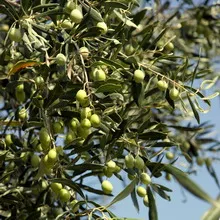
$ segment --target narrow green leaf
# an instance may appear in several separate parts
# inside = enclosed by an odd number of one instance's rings
[[[169,164],[167,164],[163,166],[165,166],[165,170],[174,176],[177,181],[186,189],[194,195],[199,198],[212,204],[215,203],[213,199],[202,189],[194,182],[188,177],[188,175],[179,169]]]
[[[163,198],[169,201],[171,201],[170,196],[169,196],[165,193],[163,189],[161,189],[159,185],[155,184],[151,184],[152,189],[157,193]]]
[[[187,97],[189,101],[191,107],[195,117],[199,125],[200,123],[200,118],[198,113],[196,109],[195,110],[195,105],[194,104],[188,94]]]
[[[120,86],[122,85],[110,83],[106,83],[98,87],[98,90],[97,88],[96,93],[103,93],[107,92],[110,93],[119,91],[122,87]]]
[[[137,196],[135,188],[134,188],[132,192],[131,193],[131,197],[133,204],[139,214],[139,209],[140,211],[138,201],[137,199]]]
[[[112,1],[107,1],[105,2],[101,5],[107,6],[105,7],[116,8],[121,8],[125,10],[129,7],[125,4],[120,2]]]
[[[138,135],[139,138],[145,140],[158,140],[165,139],[167,135],[166,133],[158,132],[154,131],[156,132],[151,131],[153,132],[145,132]]]
[[[126,188],[122,190],[106,207],[108,207],[122,200],[127,197],[127,196],[131,194],[131,193],[134,189],[136,185],[136,181],[138,180],[134,179],[129,185],[125,187]]]
[[[147,189],[147,193],[149,201],[149,219],[152,220],[158,220],[157,208],[156,206],[155,199],[151,190],[149,186]]]
[[[100,13],[93,8],[87,5],[82,2],[83,3],[81,3],[83,7],[95,21],[100,22],[104,21],[103,20],[103,19]]]

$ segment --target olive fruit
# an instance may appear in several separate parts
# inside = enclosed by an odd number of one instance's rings
[[[11,139],[11,134],[6,134],[5,136],[5,140],[6,146],[11,146],[9,145],[13,144],[12,137]]]
[[[168,86],[167,82],[163,80],[159,80],[157,83],[158,90],[159,88],[161,91],[165,91],[168,87]]]
[[[190,146],[189,142],[186,141],[182,143],[181,147],[182,151],[183,151],[187,152],[190,148]]]
[[[87,47],[81,47],[79,50],[79,52],[82,56],[84,59],[88,59],[90,51],[89,53],[89,51]]]
[[[31,158],[31,165],[34,167],[38,167],[40,162],[40,157],[38,155],[34,154],[33,154]]]
[[[62,188],[62,184],[61,183],[53,182],[50,184],[50,186],[54,193],[58,194],[59,192]]]
[[[9,38],[11,41],[20,42],[22,39],[22,33],[20,29],[12,28],[11,29],[9,33]]]
[[[85,90],[79,90],[76,94],[76,100],[83,106],[88,102],[88,98],[87,94]]]
[[[101,121],[100,117],[96,114],[92,114],[90,118],[91,125],[95,128],[99,127],[101,123]]]
[[[27,117],[27,110],[24,108],[23,108],[19,110],[18,116],[21,121],[25,120]]]
[[[145,195],[143,199],[143,201],[144,205],[148,207],[149,206],[149,202],[148,195]]]
[[[138,169],[143,169],[145,166],[144,160],[139,156],[136,156],[134,163],[134,166]]]
[[[79,205],[75,205],[78,203],[78,200],[75,199],[70,202],[71,209],[72,207],[72,212],[74,212],[74,213],[78,211],[79,209]]]
[[[88,107],[84,107],[86,108],[82,108],[81,113],[80,111],[81,115],[81,119],[88,118],[89,120],[92,114],[92,110]]]
[[[209,167],[212,165],[212,159],[210,158],[206,158],[205,161],[206,166]]]
[[[135,159],[134,159],[133,155],[129,154],[125,156],[125,164],[127,168],[133,168],[134,166]]]
[[[167,153],[166,151],[166,157],[169,161],[170,160],[174,159],[174,154],[172,152],[168,151]]]
[[[68,190],[63,188],[59,191],[59,197],[62,202],[68,202],[69,201],[71,196]]]
[[[76,131],[80,124],[77,118],[73,118],[72,120],[71,118],[70,124],[70,128],[74,131]]]
[[[17,84],[16,90],[17,92],[21,92],[24,91],[24,84],[23,83],[18,85]]]
[[[15,96],[18,102],[22,102],[21,103],[25,101],[26,97],[26,95],[24,91],[17,91],[17,90],[16,88],[15,95]]]
[[[65,143],[68,144],[75,140],[76,137],[74,133],[72,132],[68,132],[66,135],[65,139]]]
[[[176,88],[172,88],[169,92],[169,97],[174,101],[178,99],[179,99],[179,92]]]
[[[172,51],[174,48],[174,46],[172,42],[169,42],[169,43],[165,45],[165,50],[170,51]]]
[[[40,132],[39,133],[39,137],[42,149],[45,151],[49,149],[50,148],[50,144],[51,142],[49,134],[46,128],[41,128]]]
[[[56,59],[56,63],[61,66],[65,65],[66,61],[66,58],[64,54],[60,53],[58,55],[57,53]]]
[[[143,172],[142,174],[141,172],[140,179],[142,183],[147,185],[151,183],[151,178],[148,174]]]
[[[38,76],[35,78],[35,82],[38,87],[42,87],[44,84],[44,78],[42,76]]]
[[[107,193],[105,194],[110,194],[113,190],[113,186],[110,181],[106,180],[104,180],[101,185],[103,192]]]
[[[70,14],[70,17],[71,21],[77,24],[81,22],[83,18],[83,16],[82,12],[78,9],[73,9]]]
[[[199,156],[196,158],[196,162],[198,166],[202,166],[204,163],[205,162],[203,158]]]
[[[138,196],[143,197],[147,194],[146,189],[144,187],[140,186],[137,187],[137,192]]]
[[[110,160],[111,161],[108,161],[106,165],[107,165],[108,169],[110,172],[114,172],[116,168],[116,163],[114,161]]]
[[[73,25],[72,25],[71,21],[70,21],[66,19],[63,21],[62,20],[61,26],[62,28],[67,29],[71,29]]]
[[[100,68],[95,68],[93,73],[94,81],[105,81],[106,79],[106,75],[105,71]]]
[[[78,135],[82,138],[85,138],[83,139],[87,138],[87,137],[90,133],[91,132],[90,129],[84,128],[80,126],[77,131],[78,131]]]
[[[105,166],[103,169],[103,173],[106,177],[110,178],[113,174],[114,173],[110,171],[108,166]]]
[[[104,34],[106,34],[108,30],[108,28],[105,22],[98,22],[96,26],[101,29],[101,33]]]
[[[172,177],[170,173],[166,173],[165,178],[167,178],[165,179],[169,181],[173,178]]]
[[[62,133],[63,129],[63,126],[61,122],[54,122],[52,125],[54,133],[57,134],[58,133]]]
[[[67,1],[66,5],[65,6],[65,12],[69,14],[71,13],[71,12],[75,7],[75,3],[71,1]]]
[[[125,46],[125,51],[126,55],[127,55],[129,56],[133,54],[135,50],[133,46],[130,44],[129,44]]]
[[[55,149],[51,149],[48,153],[47,156],[48,154],[48,162],[51,163],[55,163],[57,159],[57,153]]]
[[[143,82],[143,81],[145,77],[145,73],[143,71],[139,70],[135,70],[134,75],[134,80],[136,83],[140,83]]]
[[[91,127],[91,123],[89,119],[86,118],[82,120],[81,123],[81,127],[87,129],[89,129]]]

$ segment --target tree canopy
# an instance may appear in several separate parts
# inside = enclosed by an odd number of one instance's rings
[[[219,140],[210,135],[214,128],[209,122],[200,123],[200,118],[211,109],[211,100],[219,95],[219,89],[215,86],[219,83],[220,19],[220,6],[206,1],[198,6],[191,1],[178,1],[174,3],[157,1],[119,0],[77,0],[73,1],[27,0],[16,1],[0,0],[0,7],[0,129],[0,216],[5,219],[121,219],[110,210],[112,205],[129,196],[138,212],[139,208],[137,197],[142,197],[148,211],[150,220],[158,220],[155,193],[167,200],[171,200],[172,196],[169,182],[173,177],[184,188],[199,198],[213,205],[213,209],[204,216],[204,220],[211,220],[219,218],[219,201],[212,198],[202,189],[206,186],[199,186],[189,178],[194,171],[195,166],[205,166],[220,189],[220,185],[212,163],[219,159],[215,155],[219,150]],[[116,196],[114,192],[114,186],[111,182],[112,175],[127,186]],[[103,196],[113,197],[107,204],[101,204],[99,199]],[[160,185],[158,180],[165,177],[167,181],[167,185]],[[180,158],[184,158],[185,166],[181,167],[178,162]]]

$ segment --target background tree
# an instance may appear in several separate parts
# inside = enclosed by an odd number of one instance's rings
[[[168,1],[163,4],[156,0],[153,5],[135,0],[95,1],[86,0],[69,1],[64,0],[54,1],[43,0],[39,1],[14,1],[2,0],[0,6],[1,17],[0,50],[1,113],[0,170],[1,174],[0,193],[0,215],[6,219],[98,219],[117,218],[111,211],[111,206],[130,195],[135,207],[139,209],[137,196],[143,197],[143,201],[149,211],[149,220],[157,219],[157,211],[154,194],[156,193],[166,200],[170,200],[168,184],[164,186],[157,183],[159,178],[165,175],[168,182],[173,177],[185,188],[196,196],[212,204],[215,211],[211,218],[207,215],[204,219],[215,219],[219,216],[219,202],[211,197],[188,177],[194,170],[194,166],[205,164],[210,174],[219,185],[212,163],[216,159],[215,152],[219,150],[219,142],[208,136],[213,127],[208,123],[200,123],[200,115],[210,109],[212,98],[218,96],[218,91],[209,91],[219,80],[216,72],[215,59],[219,54],[220,43],[219,38],[219,5],[210,5],[208,0],[199,6],[194,5],[192,1],[184,1],[174,8]],[[114,174],[120,182],[129,179],[129,183],[120,194],[114,196],[114,187],[109,178]],[[177,163],[179,157],[184,157],[187,165],[183,172]],[[115,197],[107,204],[99,204],[102,195]],[[184,120],[194,117],[199,124],[188,123]],[[95,188],[90,182],[99,183],[99,188]]]

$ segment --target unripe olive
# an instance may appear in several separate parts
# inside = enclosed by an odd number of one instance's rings
[[[79,50],[79,52],[82,56],[84,59],[88,59],[90,51],[89,53],[89,51],[87,47],[81,47]]]
[[[141,186],[138,186],[137,188],[137,192],[138,196],[142,197],[146,197],[145,196],[147,193],[145,188]]]
[[[174,101],[178,99],[179,99],[179,92],[176,88],[172,88],[169,92],[169,97]]]
[[[165,49],[168,51],[172,51],[174,48],[174,46],[172,42],[169,42],[169,43],[165,45]]]
[[[15,92],[15,96],[18,102],[22,102],[21,103],[25,101],[26,97],[26,95],[24,91],[23,91],[20,92],[16,90]]]
[[[88,98],[87,94],[85,90],[79,90],[76,94],[76,100],[82,105],[87,102],[88,102]]]
[[[64,54],[60,53],[58,55],[57,53],[56,59],[56,63],[61,66],[65,65],[66,63],[66,58]]]
[[[104,34],[106,34],[108,30],[108,28],[105,22],[98,22],[96,26],[100,28],[101,29],[101,33]]]
[[[49,172],[50,174],[50,170],[54,165],[54,163],[49,161],[48,156],[48,154],[44,156],[42,160],[43,160],[43,162],[45,170]]]
[[[80,124],[82,128],[87,129],[91,128],[91,123],[89,119],[85,118],[81,121],[81,124]]]
[[[35,82],[38,87],[42,87],[44,84],[44,78],[42,76],[38,76],[35,78]]]
[[[95,128],[99,127],[101,123],[101,119],[100,118],[97,114],[93,114],[90,119],[91,125]]]
[[[142,183],[147,185],[151,183],[151,177],[146,173],[142,173],[141,172],[140,179]]]
[[[114,171],[115,173],[119,173],[121,171],[121,167],[120,167],[116,165],[116,167]]]
[[[161,91],[165,91],[168,87],[168,86],[167,82],[163,80],[159,80],[157,83],[158,90],[159,88]]]
[[[89,135],[91,131],[89,127],[89,129],[85,128],[84,128],[81,126],[80,126],[77,131],[79,136],[85,139],[86,139],[88,135]]]
[[[50,185],[50,186],[54,193],[58,194],[59,192],[62,188],[62,184],[60,183],[52,182]]]
[[[46,128],[41,128],[40,132],[39,133],[39,137],[41,145],[41,146],[45,151],[49,149],[50,147],[51,142],[49,134]]]
[[[70,206],[72,207],[72,212],[74,212],[74,213],[78,211],[79,209],[79,205],[75,205],[78,203],[78,200],[75,199],[70,202]]]
[[[196,159],[196,161],[197,165],[202,166],[204,163],[205,162],[203,158],[198,156]]]
[[[105,194],[110,194],[113,190],[113,185],[111,184],[112,183],[107,180],[105,180],[102,182],[102,186],[101,184],[103,192],[107,193]]]
[[[63,188],[63,190],[62,188],[59,192],[59,197],[62,202],[68,202],[69,201],[71,196],[68,190]]]
[[[182,143],[184,144],[181,145],[181,149],[186,152],[190,149],[190,145],[189,142],[186,141]]]
[[[31,165],[34,167],[38,167],[40,162],[40,157],[38,155],[34,154],[33,154],[31,158]]]
[[[71,118],[70,124],[70,128],[74,131],[76,131],[80,124],[77,118],[73,118],[72,120]]]
[[[6,134],[5,136],[5,140],[6,146],[11,146],[9,145],[13,144],[13,142],[11,138],[11,134]]]
[[[9,33],[9,38],[11,41],[20,42],[22,39],[22,34],[20,29],[12,28],[11,29]]]
[[[170,160],[174,159],[174,154],[172,152],[168,151],[167,153],[166,151],[166,157],[169,161]]]
[[[75,3],[71,1],[68,1],[65,6],[65,12],[69,14],[70,14],[72,10],[76,7]]]
[[[145,195],[143,201],[144,205],[148,207],[149,206],[149,202],[148,195]]]
[[[49,163],[55,163],[57,159],[57,153],[55,149],[51,149],[48,153],[47,156],[48,154],[48,159]]]
[[[81,22],[83,18],[83,16],[82,12],[78,9],[73,9],[70,14],[70,17],[71,21],[77,24]]]
[[[17,92],[21,92],[24,91],[24,84],[23,83],[18,85],[17,84],[16,90]]]
[[[170,181],[172,178],[171,174],[170,173],[166,173],[166,177],[165,175],[166,180]]]
[[[110,178],[113,174],[113,171],[112,173],[106,165],[103,169],[103,173],[106,177]]]
[[[92,114],[92,110],[88,107],[84,107],[86,108],[82,108],[81,113],[81,119],[88,118],[89,120]]]
[[[111,161],[108,161],[106,165],[107,165],[108,169],[110,172],[114,172],[116,168],[116,163],[114,161],[110,160]]]
[[[135,52],[135,51],[134,47],[130,44],[129,44],[125,46],[125,51],[126,55],[130,56],[131,55]]]
[[[55,134],[60,133],[62,133],[63,129],[62,123],[60,122],[55,122],[51,125],[53,126],[53,130]]]
[[[20,120],[22,121],[26,119],[27,117],[27,110],[24,108],[20,109],[20,110],[18,114]]]
[[[105,71],[100,68],[95,68],[93,73],[94,79],[94,81],[105,81],[106,79],[106,75]]]
[[[136,83],[140,83],[143,82],[143,81],[145,77],[145,73],[143,71],[139,70],[135,70],[134,75],[134,80]]]
[[[74,133],[72,132],[68,132],[66,135],[65,139],[65,143],[68,144],[75,140],[76,137]]]
[[[134,159],[133,155],[129,154],[125,156],[125,164],[127,168],[133,168],[134,166],[135,159]]]
[[[136,156],[134,163],[134,166],[138,169],[143,169],[145,166],[144,160],[139,156]]]
[[[73,26],[71,22],[69,20],[65,19],[61,24],[61,27],[65,29],[71,29]]]
[[[205,161],[207,167],[210,167],[212,164],[212,159],[210,158],[206,158]]]
[[[127,175],[129,179],[130,181],[131,179],[131,181],[135,179],[135,176],[128,173],[128,175]]]

